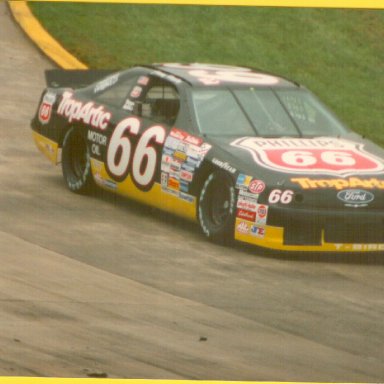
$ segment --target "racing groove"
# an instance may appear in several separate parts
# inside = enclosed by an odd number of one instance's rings
[[[149,208],[100,192],[88,197],[77,196],[66,190],[59,169],[51,166],[37,151],[32,142],[29,121],[35,110],[43,85],[43,69],[51,66],[28,42],[11,20],[5,4],[0,2],[0,159],[0,249],[1,255],[0,278],[0,375],[65,376],[101,376],[135,378],[314,381],[380,381],[384,380],[383,325],[384,305],[383,264],[380,258],[365,257],[340,260],[336,257],[318,258],[304,256],[260,255],[257,251],[242,247],[222,247],[206,242],[194,225]]]

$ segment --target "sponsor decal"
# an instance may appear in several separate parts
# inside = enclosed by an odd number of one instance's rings
[[[104,179],[99,172],[95,173],[94,178],[96,183],[101,186],[104,187],[115,190],[117,189],[117,183],[109,179]]]
[[[92,165],[96,172],[101,172],[104,163],[101,161],[97,160],[93,158],[90,160],[92,161]]]
[[[174,152],[174,150],[166,147],[164,147],[163,152],[163,154],[165,154],[169,156],[173,156]]]
[[[182,162],[186,161],[187,157],[187,156],[184,152],[176,151],[175,151],[173,155],[174,159],[179,161]]]
[[[269,196],[268,201],[270,204],[282,203],[283,204],[290,204],[292,201],[294,196],[294,192],[291,190],[285,190],[283,191],[279,189],[275,189],[273,190],[272,190]]]
[[[229,172],[233,174],[236,173],[237,169],[231,166],[228,162],[224,162],[216,158],[213,158],[212,161],[212,163],[216,165],[222,169]]]
[[[170,132],[170,136],[176,138],[189,144],[194,144],[192,145],[200,146],[203,142],[203,140],[201,138],[193,136],[188,133],[175,128],[173,128]]]
[[[251,230],[251,235],[260,238],[265,238],[265,235],[266,231],[265,227],[258,226],[256,225],[252,225]]]
[[[97,184],[102,184],[103,180],[103,178],[102,178],[100,173],[97,171],[94,175],[94,180],[95,180]]]
[[[181,165],[181,169],[189,172],[194,172],[195,168],[195,167],[189,164],[183,163]]]
[[[180,188],[180,184],[179,180],[175,179],[176,178],[169,177],[168,182],[168,188],[175,190],[179,190]]]
[[[117,185],[116,182],[115,182],[111,180],[107,179],[108,180],[104,180],[104,185],[109,188],[112,189],[116,190],[117,189]]]
[[[185,143],[178,141],[177,148],[175,148],[176,150],[181,152],[186,153],[188,149],[188,145]]]
[[[243,189],[249,190],[248,189],[249,185],[252,179],[252,177],[244,174],[239,174],[236,183],[236,188]]]
[[[88,140],[94,143],[105,146],[107,145],[107,136],[104,135],[98,132],[93,131],[89,130],[87,136]]]
[[[199,148],[198,152],[200,156],[205,157],[205,156],[212,147],[213,146],[207,143],[203,143]]]
[[[170,149],[174,150],[178,150],[179,145],[181,144],[180,140],[175,138],[171,136],[168,136],[165,143],[165,146]]]
[[[256,217],[255,224],[260,225],[265,225],[267,221],[268,211],[268,206],[260,204],[257,204],[256,213]]]
[[[358,188],[367,189],[384,189],[384,181],[376,178],[371,178],[363,179],[356,177],[349,177],[351,178],[343,179],[338,178],[336,179],[323,179],[301,178],[291,178],[291,182],[299,184],[301,188],[306,189],[334,189],[338,190]]]
[[[259,195],[254,193],[248,192],[248,191],[243,189],[239,189],[239,196],[245,198],[251,199],[256,202],[258,201]]]
[[[166,163],[162,162],[161,165],[161,171],[163,172],[170,173],[171,171],[171,165],[168,163]]]
[[[185,65],[176,63],[166,64],[175,68],[185,69],[188,70],[189,75],[195,77],[197,80],[206,85],[217,85],[223,82],[229,82],[256,85],[271,85],[276,84],[280,81],[277,77],[261,73],[257,73],[247,68],[242,68],[227,66],[197,64]]]
[[[184,170],[181,170],[180,175],[180,179],[184,180],[188,182],[191,182],[193,178],[193,174],[194,173],[190,172]]]
[[[253,179],[249,184],[248,189],[251,193],[258,194],[262,193],[263,192],[265,188],[265,184],[263,181],[255,179]]]
[[[167,188],[162,191],[169,194],[170,194],[176,197],[179,197],[180,193],[179,194],[179,190],[169,189],[171,188]]]
[[[183,141],[185,138],[187,134],[184,132],[175,128],[173,128],[170,132],[170,136],[180,141]]]
[[[170,172],[171,168],[171,165],[173,161],[173,158],[170,156],[166,154],[164,154],[162,155],[161,166],[161,171],[166,172]]]
[[[99,157],[101,156],[101,150],[99,145],[94,143],[92,143],[91,148],[91,154]]]
[[[182,82],[182,80],[178,78],[173,75],[170,75],[157,70],[153,71],[152,70],[151,75],[153,75],[159,77],[163,79],[165,79],[173,83],[178,84]]]
[[[137,83],[140,85],[141,85],[145,86],[148,85],[149,81],[149,77],[147,76],[140,76]]]
[[[245,222],[240,222],[236,227],[236,231],[243,234],[249,234],[250,230],[250,225]]]
[[[128,98],[125,102],[125,103],[122,108],[125,110],[132,111],[133,111],[135,103],[129,99]]]
[[[190,75],[198,78],[199,81],[206,85],[217,85],[223,82],[230,82],[246,84],[259,85],[270,85],[277,84],[280,80],[276,77],[259,73],[246,72],[240,71],[216,71],[198,70],[194,70],[189,72]]]
[[[130,94],[130,97],[135,98],[139,98],[141,96],[142,92],[142,87],[140,86],[135,86],[132,90]]]
[[[189,190],[189,183],[182,181],[180,181],[180,191],[184,192],[188,192]]]
[[[167,189],[168,183],[168,174],[164,172],[162,172],[161,175],[161,186],[163,190],[166,189]]]
[[[177,171],[173,171],[171,167],[169,174],[169,177],[175,180],[181,181],[180,180],[180,173]]]
[[[335,244],[336,250],[341,251],[341,250],[348,251],[359,251],[363,252],[368,251],[384,251],[384,244]]]
[[[117,83],[119,78],[119,74],[114,74],[104,79],[96,84],[94,89],[94,93],[97,93],[103,91],[108,88],[112,86]]]
[[[86,104],[73,98],[73,93],[66,90],[63,94],[62,99],[58,107],[57,113],[62,116],[66,117],[69,122],[77,121],[81,121],[96,128],[104,131],[107,127],[111,117],[111,113],[106,111],[103,106],[95,107],[94,102],[87,102]]]
[[[189,144],[187,148],[186,149],[185,153],[186,153],[188,157],[194,158],[197,160],[199,160],[203,158],[205,156],[200,152],[199,147],[195,146],[196,145]]]
[[[163,154],[162,157],[162,162],[168,164],[172,164],[174,160],[173,161],[173,157],[168,155],[169,154]]]
[[[52,107],[56,100],[56,95],[50,92],[47,92],[44,96],[42,102],[40,106],[38,115],[39,119],[39,121],[43,124],[47,124],[50,120],[52,112]]]
[[[188,201],[186,202],[192,203],[194,202],[194,198],[193,196],[183,192],[180,192],[179,197],[183,200]]]
[[[256,218],[256,212],[249,211],[244,209],[237,209],[237,215],[236,215],[238,218],[252,222],[255,222]]]
[[[194,168],[194,169],[199,167],[199,166],[201,162],[199,160],[189,157],[187,157],[186,162],[187,165]]]
[[[187,143],[199,146],[201,145],[203,141],[202,139],[191,135],[187,135],[185,139],[184,139]]]
[[[243,198],[239,197],[237,203],[237,208],[246,210],[254,212],[256,212],[258,207],[256,200],[248,199]]]
[[[176,160],[172,160],[170,165],[170,169],[175,172],[180,172],[181,168],[181,164],[180,162]]]
[[[54,155],[55,153],[55,147],[49,142],[44,142],[40,143],[39,144],[44,152],[45,151],[51,155]]]
[[[372,173],[384,173],[384,160],[364,151],[364,145],[343,139],[331,138],[322,138],[308,139],[300,138],[272,139],[249,137],[245,137],[236,140],[231,143],[232,146],[246,150],[251,154],[254,161],[261,166],[276,171],[288,173],[301,174],[309,173],[314,174],[324,174],[345,177],[355,174]]]
[[[371,202],[374,200],[374,195],[370,192],[365,190],[357,189],[347,189],[349,190],[345,190],[338,192],[337,197],[340,200],[345,203],[346,206],[355,207],[362,207],[366,206]]]

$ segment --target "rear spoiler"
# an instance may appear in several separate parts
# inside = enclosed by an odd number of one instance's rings
[[[47,87],[54,88],[74,88],[72,89],[81,88],[87,86],[104,78],[112,74],[117,72],[119,70],[72,70],[52,69],[45,71],[45,78]]]

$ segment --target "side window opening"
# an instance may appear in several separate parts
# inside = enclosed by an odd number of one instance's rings
[[[174,124],[178,114],[180,106],[179,96],[174,86],[159,79],[153,79],[152,84],[150,84],[147,92],[141,106],[141,116],[145,117],[160,123],[164,123],[168,125]]]
[[[122,106],[127,98],[127,96],[131,90],[136,81],[136,78],[128,78],[130,79],[121,80],[117,83],[100,92],[95,94],[95,100],[100,103],[112,106],[118,108]]]

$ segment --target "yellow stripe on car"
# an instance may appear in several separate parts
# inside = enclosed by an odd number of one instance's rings
[[[32,131],[33,138],[39,150],[55,165],[59,163],[59,148],[58,143],[57,143],[42,135],[34,131]]]
[[[154,183],[152,187],[149,191],[143,191],[138,189],[133,182],[130,176],[121,182],[117,182],[111,179],[106,170],[104,163],[91,157],[91,162],[92,172],[96,183],[104,189],[112,191],[140,202],[172,213],[192,221],[196,221],[196,199],[194,196],[191,202],[181,199],[177,196],[163,191],[159,183]]]

